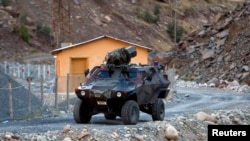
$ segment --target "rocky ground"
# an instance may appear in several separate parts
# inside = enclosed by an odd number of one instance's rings
[[[56,131],[49,131],[45,133],[40,133],[24,134],[18,135],[11,133],[6,133],[2,135],[4,139],[21,140],[54,141],[58,140],[69,141],[76,141],[80,140],[85,141],[157,141],[177,141],[175,140],[184,141],[192,140],[195,141],[207,141],[207,124],[249,124],[250,120],[250,111],[246,109],[246,110],[219,111],[212,113],[208,113],[200,112],[193,115],[191,114],[187,117],[179,115],[176,119],[172,119],[167,121],[163,121],[147,122],[139,126],[131,128],[127,126],[113,130],[105,130],[89,129],[87,125],[79,129],[72,128],[70,124],[65,125],[62,130]]]

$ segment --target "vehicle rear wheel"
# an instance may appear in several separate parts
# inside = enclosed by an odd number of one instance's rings
[[[153,102],[152,109],[152,118],[155,122],[157,120],[161,121],[164,120],[165,114],[165,105],[163,101],[163,100],[158,98],[155,102],[154,104]]]
[[[121,113],[121,117],[123,121],[124,124],[127,125],[133,125],[137,124],[139,118],[139,114],[140,110],[138,105],[134,100],[130,100],[126,102],[125,103],[122,108]]]
[[[73,114],[75,122],[78,123],[89,123],[89,120],[90,122],[92,116],[91,113],[91,108],[89,104],[88,106],[88,103],[83,101],[79,99],[78,98],[74,106],[74,110]]]
[[[104,115],[106,119],[111,120],[112,120],[116,119],[116,115],[111,113],[105,113]]]

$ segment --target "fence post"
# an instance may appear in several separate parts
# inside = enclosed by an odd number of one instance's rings
[[[22,71],[21,69],[22,73],[22,78],[25,79],[25,67],[26,66],[22,65]]]
[[[43,92],[44,88],[43,83],[44,83],[43,79],[43,75],[41,75],[41,96],[42,108],[44,105],[44,90]]]
[[[44,80],[46,80],[46,66],[47,65],[43,64],[43,72]]]
[[[55,108],[57,108],[58,94],[58,88],[57,90],[58,84],[57,86],[58,82],[58,76],[56,74],[55,79]]]
[[[81,80],[81,76],[79,74],[78,76],[78,86],[80,84]]]
[[[27,77],[28,87],[28,112],[31,112],[31,86],[30,88],[32,78],[31,77]]]
[[[12,94],[12,88],[10,79],[8,83],[9,95],[9,114],[11,119],[13,119],[13,107]]]
[[[68,73],[67,76],[67,109],[69,109],[69,78],[70,78]]]
[[[39,77],[43,75],[39,73],[41,73],[40,67],[42,66],[38,65],[37,66],[37,76],[39,79]]]

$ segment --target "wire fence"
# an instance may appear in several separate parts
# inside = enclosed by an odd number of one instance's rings
[[[0,67],[3,72],[15,78],[24,79],[25,79],[28,77],[32,77],[33,80],[39,80],[42,74],[45,80],[50,80],[54,78],[55,74],[55,70],[54,65],[44,64],[32,64],[26,63],[28,64],[22,64],[17,62],[13,62],[5,61],[4,62],[0,62]]]
[[[32,77],[27,77],[26,80],[14,78],[8,75],[1,71],[0,72],[0,100],[1,98],[0,107],[0,121],[13,119],[14,120],[32,118],[39,116],[43,116],[43,114],[48,115],[54,116],[52,112],[55,111],[72,111],[74,103],[75,103],[76,97],[74,93],[74,89],[78,86],[80,82],[86,78],[82,75],[70,75],[57,77],[56,75],[53,79],[49,81],[45,81],[45,80],[41,74],[40,79],[33,80]]]
[[[0,62],[0,117],[0,121],[10,119],[24,119],[28,118],[38,111],[43,109],[43,107],[51,107],[51,105],[47,104],[45,100],[49,95],[54,93],[53,89],[55,86],[55,79],[54,66],[45,64],[20,64],[22,63],[3,61],[5,62]]]
[[[39,74],[39,69],[34,67],[35,66],[30,65],[30,70],[36,70],[35,77],[32,75],[25,74],[24,78],[21,74],[20,77],[15,76],[11,75],[14,71],[15,67],[10,67],[8,72],[5,67],[7,65],[0,65],[0,100],[1,98],[0,107],[0,121],[16,119],[22,119],[33,118],[43,116],[46,111],[47,115],[54,114],[53,111],[72,111],[74,103],[77,98],[73,91],[79,86],[79,83],[84,82],[86,78],[85,78],[84,74],[68,74],[65,76],[61,76],[59,77],[54,74],[49,76],[46,72],[40,70]],[[171,85],[169,86],[171,93],[175,92],[175,69],[170,69],[165,72],[168,74]],[[49,71],[54,72],[53,67],[51,66]],[[20,64],[22,66],[27,66],[24,68],[28,68],[27,63],[26,65]],[[39,67],[42,68],[43,64]],[[40,74],[40,76],[37,75]]]

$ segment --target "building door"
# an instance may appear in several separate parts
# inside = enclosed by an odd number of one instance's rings
[[[84,71],[88,68],[87,65],[87,58],[71,58],[71,63],[70,80],[70,91],[74,91],[74,89],[78,87],[80,83],[85,81]]]
[[[81,74],[79,75],[84,74],[85,69],[87,69],[87,58],[71,58],[71,74]]]

